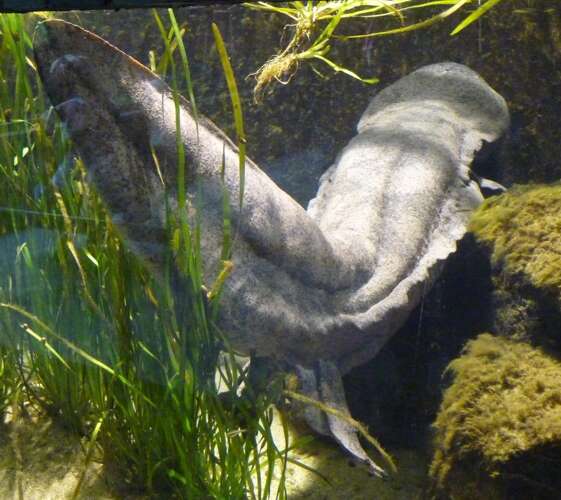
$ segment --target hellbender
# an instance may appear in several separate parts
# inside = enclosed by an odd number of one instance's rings
[[[178,131],[172,90],[154,73],[101,38],[65,21],[49,20],[38,26],[35,42],[36,59],[48,96],[67,128],[75,146],[126,243],[158,274],[162,272],[166,242],[166,207],[177,207],[177,159],[176,133],[180,134],[186,156],[187,217],[202,221],[201,245],[205,283],[212,283],[220,271],[225,195],[236,237],[232,251],[233,271],[225,283],[221,298],[220,324],[235,349],[288,363],[299,372],[304,393],[348,414],[341,375],[374,357],[414,310],[465,232],[470,213],[483,200],[478,180],[469,170],[475,154],[484,143],[496,141],[509,126],[506,102],[477,74],[461,64],[441,63],[420,68],[377,94],[360,119],[357,133],[322,177],[318,192],[306,211],[250,160],[246,159],[244,204],[239,205],[240,181],[238,150],[219,128],[200,115],[196,121],[190,104],[182,98]],[[316,431],[330,435],[357,460],[367,464],[376,475],[383,472],[364,452],[352,427],[339,417],[308,407],[307,420]],[[159,157],[159,172],[153,161]]]

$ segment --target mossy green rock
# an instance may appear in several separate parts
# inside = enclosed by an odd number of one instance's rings
[[[561,337],[559,327],[561,316],[561,183],[547,185],[533,185],[515,186],[501,196],[488,199],[473,215],[470,227],[477,241],[490,252],[494,290],[492,294],[491,303],[493,319],[490,329],[512,339],[522,340],[561,352]]]
[[[561,183],[552,185],[539,185],[517,186],[501,196],[487,200],[473,215],[470,228],[478,240],[487,244],[492,248],[492,261],[495,266],[504,264],[504,270],[511,274],[522,274],[536,287],[551,290],[561,299]]]
[[[561,444],[561,363],[541,350],[526,344],[483,333],[476,339],[468,343],[464,354],[450,364],[448,370],[453,374],[454,382],[446,391],[436,422],[435,451],[430,471],[437,497],[460,499],[484,498],[489,499],[548,498],[561,487],[561,477],[555,471],[560,462]]]

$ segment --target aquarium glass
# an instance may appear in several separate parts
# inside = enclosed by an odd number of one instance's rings
[[[0,498],[357,499],[555,499],[560,491],[561,435],[561,8],[556,0],[388,0],[220,3],[196,2],[170,8],[0,12]],[[80,9],[79,1],[62,7]]]

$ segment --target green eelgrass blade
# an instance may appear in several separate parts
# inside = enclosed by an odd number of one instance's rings
[[[67,362],[64,359],[56,350],[46,339],[46,338],[38,334],[28,325],[21,325],[23,330],[43,345],[50,353],[54,355],[57,360],[67,369],[71,369]],[[4,306],[4,304],[0,304],[0,306]]]
[[[503,0],[488,0],[481,5],[461,22],[457,25],[451,33],[451,35],[456,35],[468,26],[479,19],[482,16],[489,10],[502,1]]]
[[[329,39],[340,22],[343,15],[346,9],[345,4],[342,4],[341,8],[337,12],[336,14],[328,24],[320,35],[316,39],[314,42],[314,46],[319,44],[325,40],[329,40]]]
[[[287,457],[287,462],[291,463],[317,476],[324,481],[330,486],[332,486],[332,482],[326,476],[316,469],[308,465],[297,459],[291,457]]]
[[[342,66],[338,65],[324,56],[318,54],[313,57],[320,60],[332,68],[336,72],[340,72],[345,74],[364,83],[370,84],[374,84],[380,81],[377,77],[369,78],[364,78],[360,76],[351,70]]]
[[[437,23],[450,16],[459,10],[465,5],[472,2],[474,0],[458,0],[449,8],[429,18],[419,22],[388,30],[355,35],[341,36],[340,39],[357,39],[377,37],[403,33],[429,27]]]
[[[232,66],[221,34],[217,25],[213,22],[212,29],[216,46],[223,69],[224,74],[227,84],[231,100],[233,110],[239,153],[239,167],[240,185],[239,200],[240,210],[243,203],[243,198],[245,179],[246,138],[244,129],[242,107],[240,98]]]
[[[178,265],[181,271],[185,276],[189,275],[189,252],[191,240],[189,228],[186,217],[186,174],[185,176],[186,164],[185,149],[181,135],[181,105],[177,82],[177,71],[175,62],[171,54],[171,49],[170,42],[162,21],[156,9],[152,9],[153,15],[165,45],[165,52],[168,54],[172,72],[172,89],[175,112],[175,119],[177,162],[177,195],[179,226],[176,230],[178,238],[177,240],[176,249],[178,256]],[[184,48],[177,23],[175,22],[176,29],[172,27],[173,34],[177,44]],[[188,86],[192,93],[191,77],[186,75]],[[172,9],[169,9],[170,19],[175,20]],[[188,62],[185,55],[184,64]]]
[[[381,445],[378,440],[371,436],[365,426],[351,417],[351,416],[335,408],[302,394],[289,390],[285,390],[284,393],[288,396],[296,400],[316,407],[327,413],[332,414],[345,421],[353,427],[373,446],[384,459],[394,473],[397,473],[397,467],[392,457]]]
[[[182,68],[185,76],[185,80],[187,91],[191,105],[194,118],[197,123],[198,121],[198,114],[191,75],[189,63],[181,32],[174,14],[173,9],[168,9],[169,18],[172,25],[175,40],[177,44],[182,62]]]
[[[91,461],[98,435],[105,419],[106,415],[105,414],[100,417],[95,426],[91,435],[87,448],[82,472],[81,472],[75,488],[71,498],[71,500],[75,500],[79,498],[81,488],[85,478],[88,471],[88,465]]]

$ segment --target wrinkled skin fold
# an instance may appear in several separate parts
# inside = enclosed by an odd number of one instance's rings
[[[188,101],[182,100],[179,131],[186,152],[188,217],[202,221],[202,249],[205,282],[212,283],[218,274],[222,240],[223,198],[226,191],[236,238],[232,258],[235,268],[226,282],[221,301],[221,325],[236,349],[297,366],[307,393],[348,413],[340,375],[373,358],[416,306],[463,235],[471,212],[483,199],[478,182],[469,169],[474,156],[483,143],[496,141],[508,127],[508,112],[504,100],[470,69],[450,62],[423,67],[380,92],[370,104],[358,123],[358,132],[322,178],[318,192],[306,211],[250,160],[246,162],[244,205],[239,211],[239,177],[237,148],[215,125],[201,116],[196,124]],[[166,203],[176,208],[177,163],[175,113],[172,90],[152,72],[97,36],[64,21],[47,21],[38,26],[35,43],[36,59],[48,96],[68,129],[77,150],[127,244],[158,274],[162,272],[165,245]],[[354,458],[368,465],[375,474],[383,474],[362,449],[353,430],[341,420],[310,408],[306,419],[319,432],[332,435]],[[161,177],[154,164],[152,152],[159,158]]]

